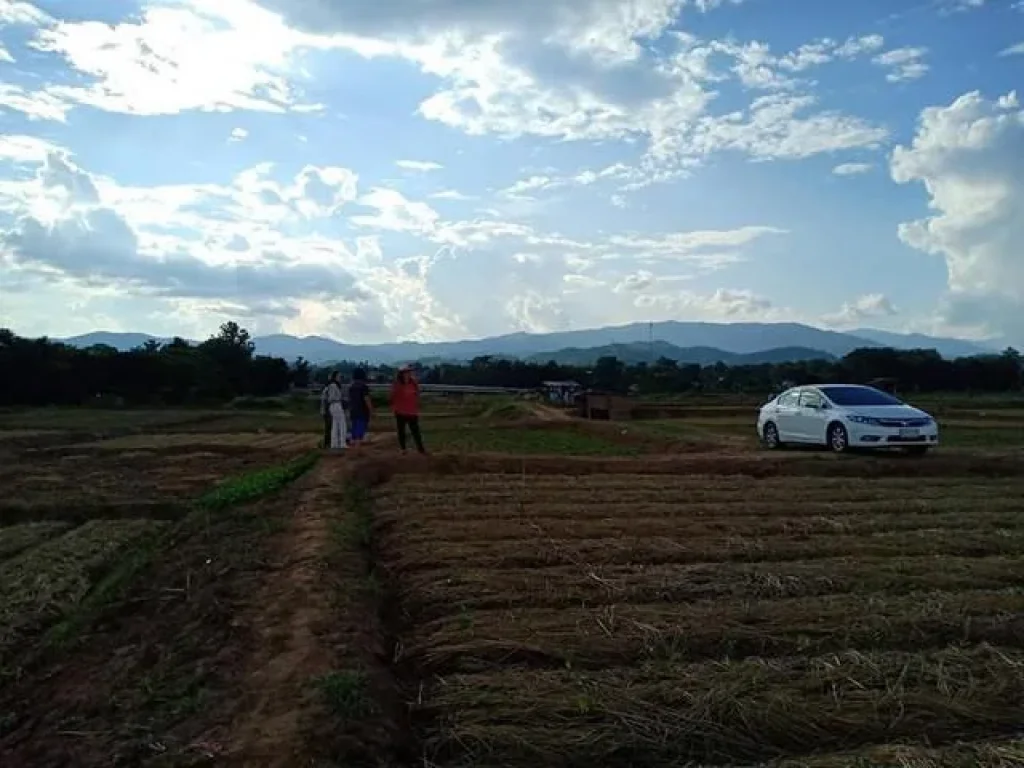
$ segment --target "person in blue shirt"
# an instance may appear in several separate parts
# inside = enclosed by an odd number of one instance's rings
[[[353,445],[358,446],[366,438],[373,409],[370,391],[367,381],[367,373],[364,369],[358,368],[352,372],[352,381],[348,389],[348,395],[350,426],[350,437]]]

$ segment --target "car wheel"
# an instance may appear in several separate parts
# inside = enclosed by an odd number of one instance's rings
[[[929,450],[929,446],[920,445],[918,446],[911,446],[906,449],[908,454],[915,456],[923,456],[927,454]]]
[[[770,450],[774,450],[781,447],[781,443],[776,425],[772,422],[767,422],[762,429],[763,438],[762,439],[766,448]]]
[[[846,452],[849,446],[848,435],[845,425],[835,422],[829,425],[827,432],[827,438],[828,446],[834,453],[842,453]]]

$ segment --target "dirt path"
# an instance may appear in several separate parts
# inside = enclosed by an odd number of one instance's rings
[[[532,402],[528,404],[529,410],[534,417],[541,421],[554,422],[567,422],[572,420],[572,417],[566,412],[542,403]]]
[[[315,679],[331,671],[339,650],[330,641],[336,610],[331,603],[331,588],[325,572],[329,543],[331,510],[340,504],[346,458],[326,455],[313,471],[269,572],[255,597],[250,612],[238,619],[255,631],[257,642],[244,676],[247,683],[226,738],[224,758],[233,765],[288,768],[309,764],[307,740],[310,724],[319,717],[321,706],[315,690]]]

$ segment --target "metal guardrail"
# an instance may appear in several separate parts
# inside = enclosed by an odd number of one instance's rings
[[[537,391],[533,389],[521,388],[444,384],[436,383],[421,383],[420,388],[422,392],[460,394],[522,394]],[[390,390],[391,382],[369,383],[371,390],[378,391],[385,391]]]

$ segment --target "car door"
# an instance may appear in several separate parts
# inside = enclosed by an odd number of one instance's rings
[[[775,409],[775,420],[779,433],[779,437],[782,442],[788,442],[799,441],[794,432],[796,427],[795,420],[798,414],[799,398],[799,390],[790,390],[779,397]]]
[[[800,392],[799,403],[795,420],[795,428],[798,434],[796,439],[803,442],[824,444],[825,440],[827,414],[825,401],[821,393],[814,389],[805,389]]]

